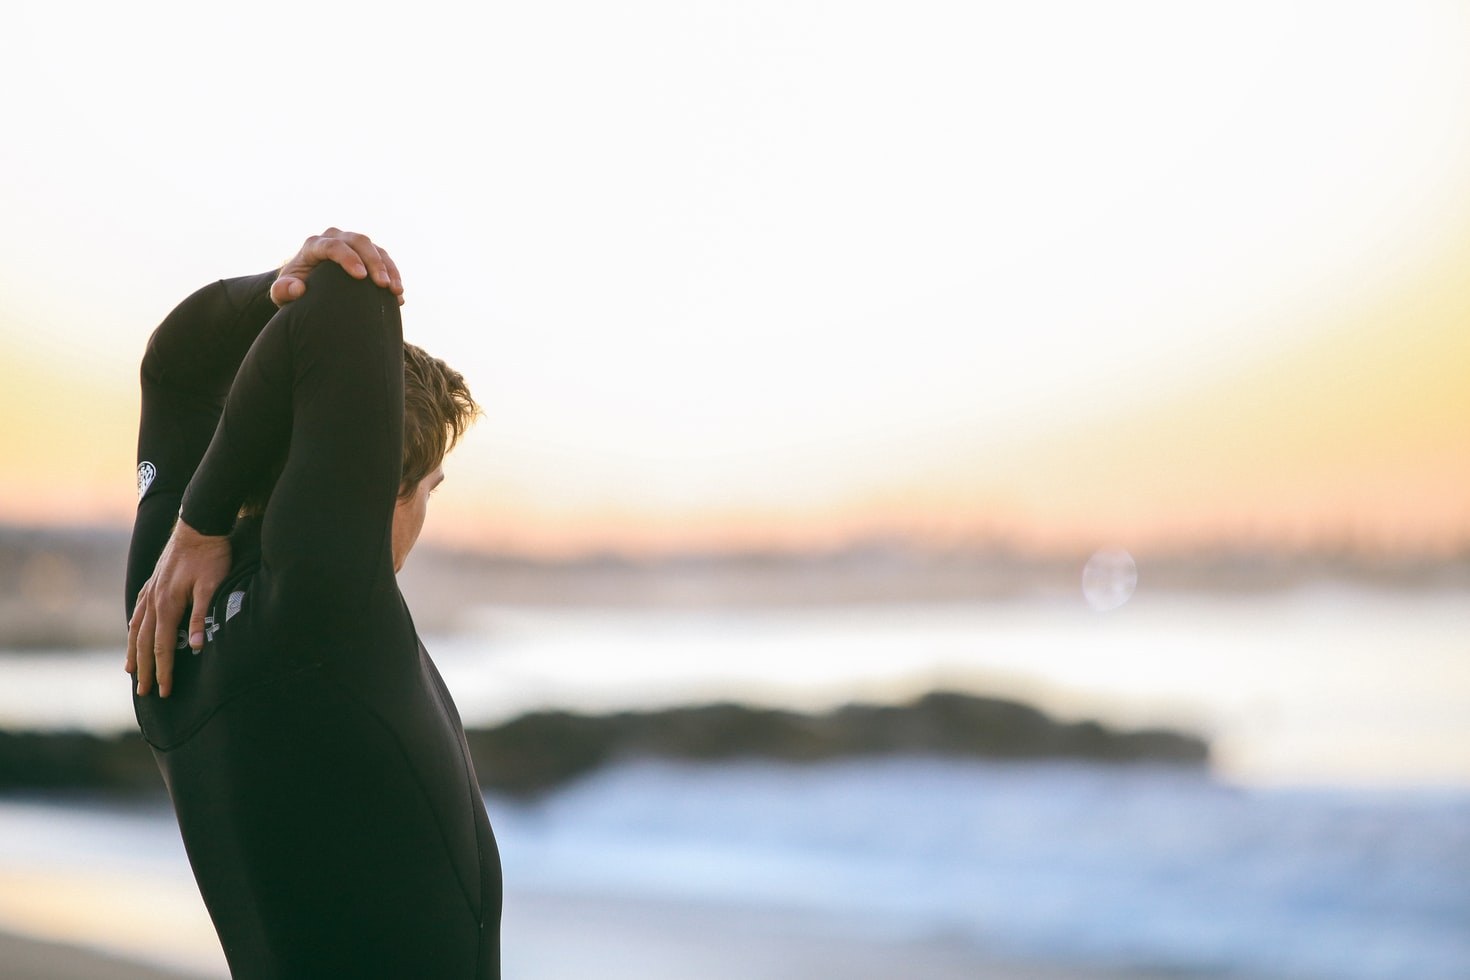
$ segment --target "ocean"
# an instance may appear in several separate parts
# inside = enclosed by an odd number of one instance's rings
[[[816,711],[854,700],[897,702],[945,688],[1022,699],[1066,720],[1094,718],[1120,726],[1178,725],[1211,739],[1216,774],[1247,785],[1470,785],[1470,597],[1461,592],[1321,587],[1255,594],[1141,592],[1121,608],[1101,614],[1075,599],[680,611],[645,609],[487,606],[469,615],[458,633],[424,638],[468,725],[489,725],[541,707],[602,712],[724,700]],[[120,643],[116,650],[0,654],[0,728],[129,731],[134,725]]]
[[[1360,979],[1470,977],[1470,793],[1241,789],[1192,772],[1053,764],[1008,765],[919,758],[889,758],[805,767],[751,763],[707,768],[648,763],[609,769],[530,807],[490,801],[510,878],[559,889],[839,913],[864,932],[917,941],[958,936],[991,953],[1088,967],[1165,971],[1182,975]]]
[[[897,757],[805,765],[628,763],[605,769],[534,802],[486,798],[503,856],[506,885],[506,965],[537,960],[516,925],[519,893],[656,909],[709,909],[728,922],[760,913],[820,924],[825,938],[919,950],[938,944],[973,948],[977,956],[1075,970],[1077,975],[1292,978],[1319,980],[1450,980],[1470,975],[1470,792],[1239,788],[1197,771],[1067,764],[1017,764]],[[220,976],[221,967],[169,811],[92,800],[0,799],[0,926],[93,944]],[[648,946],[663,942],[656,911],[641,934]],[[564,931],[571,943],[588,925],[569,916]],[[730,958],[726,944],[710,942],[710,963]],[[119,896],[88,912],[87,897]]]
[[[1060,602],[701,612],[486,607],[459,634],[426,640],[469,724],[487,724],[539,706],[601,711],[723,699],[816,710],[848,700],[901,700],[938,686],[1025,698],[1060,717],[1099,717],[1117,724],[1179,724],[1211,737],[1215,756],[1209,770],[883,756],[801,765],[752,760],[710,765],[631,760],[600,770],[534,801],[486,797],[506,867],[508,972],[529,941],[513,916],[518,894],[662,908],[777,917],[900,949],[959,946],[984,955],[1102,975],[1351,979],[1470,977],[1470,604],[1464,595],[1323,588],[1253,596],[1143,595],[1110,614]],[[167,810],[91,799],[0,798],[0,927],[92,943],[218,974],[220,962]],[[132,724],[119,650],[0,655],[0,726],[123,730]],[[180,918],[177,926],[136,936],[100,913],[77,919],[91,896],[138,894]],[[647,944],[673,940],[652,925]]]

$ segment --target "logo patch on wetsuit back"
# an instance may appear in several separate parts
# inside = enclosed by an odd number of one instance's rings
[[[150,462],[144,461],[139,464],[137,471],[137,477],[138,499],[141,500],[151,485],[157,473],[156,467]]]

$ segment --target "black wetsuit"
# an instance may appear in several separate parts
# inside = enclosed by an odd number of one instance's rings
[[[389,537],[401,470],[403,407],[402,339],[397,302],[390,293],[326,263],[312,271],[305,296],[277,313],[267,294],[275,273],[215,283],[187,298],[153,334],[143,361],[138,508],[128,565],[127,613],[156,562],[177,513],[200,532],[232,535],[232,572],[212,599],[203,653],[178,649],[171,697],[135,697],[136,716],[168,786],[194,873],[235,977],[499,977],[500,863],[457,711],[420,641],[395,581]],[[249,476],[275,464],[285,450],[284,467],[262,518],[235,519]],[[143,908],[139,929],[169,928]]]

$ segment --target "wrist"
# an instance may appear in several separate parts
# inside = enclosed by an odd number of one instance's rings
[[[205,541],[225,537],[229,535],[212,535],[203,533],[187,523],[181,514],[176,523],[174,534],[182,540],[191,541]]]

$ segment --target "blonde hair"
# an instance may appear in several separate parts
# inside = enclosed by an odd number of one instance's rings
[[[400,494],[405,497],[411,494],[419,482],[434,471],[472,423],[481,413],[461,374],[415,345],[404,342],[404,407],[403,458]]]

